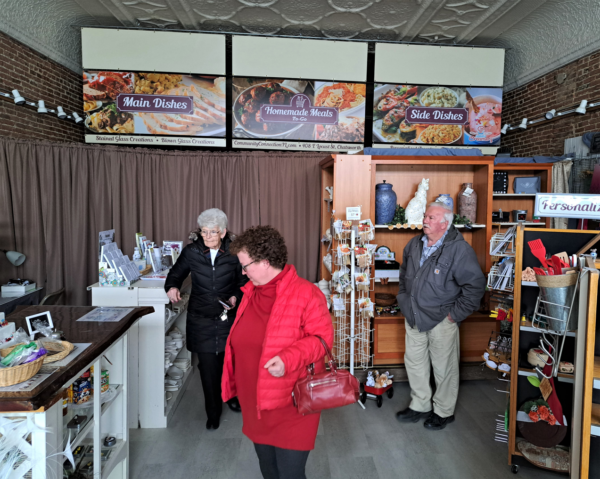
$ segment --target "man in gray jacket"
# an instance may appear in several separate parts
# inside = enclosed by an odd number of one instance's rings
[[[412,239],[404,249],[399,282],[398,303],[405,318],[406,339],[405,364],[411,389],[411,402],[408,408],[397,413],[397,420],[404,422],[418,422],[422,417],[426,418],[425,427],[434,430],[440,430],[453,421],[459,386],[459,323],[478,309],[485,290],[486,282],[474,251],[461,234],[452,226],[453,214],[444,203],[429,203],[423,222],[423,234]],[[430,371],[433,365],[436,388],[432,406],[432,390],[430,382]]]

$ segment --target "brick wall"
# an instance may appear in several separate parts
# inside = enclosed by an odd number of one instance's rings
[[[28,99],[33,101],[44,100],[47,107],[62,106],[69,115],[73,110],[81,114],[82,106],[82,76],[55,62],[0,32],[0,89],[7,91],[17,90]],[[0,97],[0,136],[16,138],[27,138],[66,142],[84,142],[84,128],[82,124],[77,125],[71,121],[60,120],[55,114],[38,114],[34,108],[15,105],[12,99]]]
[[[503,123],[508,123],[514,126],[520,124],[523,118],[534,119],[541,117],[546,112],[552,109],[558,110],[570,107],[585,99],[589,103],[600,98],[600,51],[597,51],[505,94],[503,100]],[[582,115],[570,116],[538,126],[532,125],[526,130],[515,130],[502,137],[502,146],[512,147],[512,156],[553,155],[563,155],[564,139],[580,136],[587,132],[600,131],[600,111],[596,110]],[[566,73],[566,80],[560,86],[555,79],[559,73]]]

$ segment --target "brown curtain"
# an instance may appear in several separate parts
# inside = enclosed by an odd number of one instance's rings
[[[299,275],[313,282],[317,281],[319,259],[321,182],[319,163],[326,155],[311,155],[292,153],[281,153],[276,156],[272,155],[260,158],[260,223],[273,226],[283,234],[288,248],[288,262],[295,266]]]
[[[0,138],[0,248],[17,250],[27,255],[27,261],[19,268],[14,267],[0,254],[0,283],[14,277],[32,278],[49,292],[66,287],[66,304],[89,304],[86,285],[97,282],[98,231],[115,228],[117,242],[125,254],[131,255],[135,244],[135,232],[141,232],[159,244],[166,240],[187,240],[189,231],[195,228],[198,214],[206,208],[219,207],[228,214],[231,232],[240,232],[251,225],[270,224],[284,233],[290,254],[290,260],[297,268],[300,275],[312,281],[316,280],[318,259],[320,180],[318,162],[325,155],[251,152],[233,153],[189,152],[48,143]]]

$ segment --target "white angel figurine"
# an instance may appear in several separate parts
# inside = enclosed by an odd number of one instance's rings
[[[422,225],[427,203],[427,192],[429,188],[429,179],[423,179],[419,185],[414,198],[410,201],[405,210],[406,218],[406,222],[410,225]]]

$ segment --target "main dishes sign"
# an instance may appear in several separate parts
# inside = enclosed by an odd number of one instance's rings
[[[225,146],[226,116],[225,78],[221,77],[167,73],[121,72],[108,71],[86,71],[83,75],[83,94],[86,130],[86,141],[98,143],[119,143],[178,144],[206,146],[199,138],[215,138],[209,146]],[[158,141],[147,137],[149,135],[161,137]]]
[[[373,114],[373,142],[430,144],[443,145],[499,145],[501,135],[502,90],[498,88],[476,88],[470,87],[375,84]]]
[[[366,84],[281,79],[241,78],[235,77],[232,82],[233,112],[232,124],[234,138],[247,139],[263,139],[271,142],[284,141],[364,143]]]

